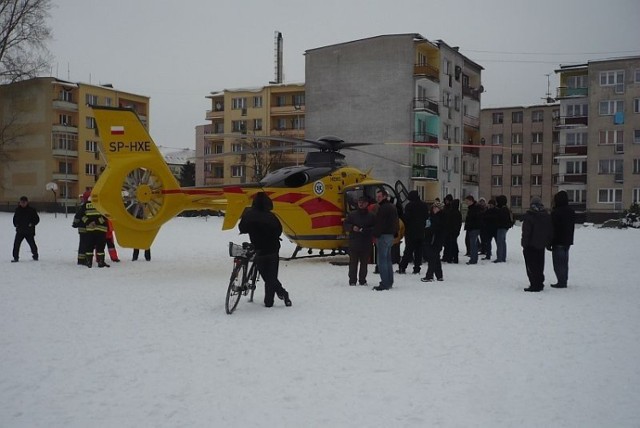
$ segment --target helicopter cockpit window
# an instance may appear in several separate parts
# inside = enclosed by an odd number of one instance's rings
[[[303,186],[309,182],[309,175],[305,172],[297,172],[285,178],[284,182],[285,186],[294,188]]]

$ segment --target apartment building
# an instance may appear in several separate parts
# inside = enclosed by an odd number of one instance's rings
[[[410,190],[417,190],[423,199],[432,200],[450,193],[458,199],[468,194],[478,195],[480,124],[481,72],[483,68],[460,53],[458,48],[449,46],[443,40],[429,41],[419,34],[405,34],[385,35],[307,50],[305,54],[306,68],[305,74],[307,106],[307,138],[315,139],[325,135],[335,135],[351,143],[369,143],[358,151],[344,151],[348,163],[364,170],[370,170],[373,176],[393,185],[398,180]]]
[[[40,209],[64,211],[76,205],[78,195],[92,188],[105,165],[104,158],[100,155],[101,141],[97,134],[96,124],[90,105],[126,107],[134,109],[144,124],[148,127],[149,115],[149,97],[114,89],[111,85],[96,85],[70,82],[51,77],[42,77],[0,86],[0,127],[3,131],[0,136],[3,156],[0,163],[0,174],[2,181],[0,188],[0,205],[5,209],[13,209],[19,197],[24,194]]]
[[[499,195],[506,195],[514,214],[522,214],[528,209],[531,198],[538,195],[546,206],[550,208],[553,196],[558,190],[557,180],[558,174],[557,154],[559,138],[559,132],[556,126],[560,108],[559,103],[521,107],[511,107],[483,109],[480,116],[481,144],[479,151],[480,183],[480,196],[488,200]]]
[[[618,215],[633,203],[640,203],[640,56],[590,61],[584,64],[563,66],[556,70],[561,83],[557,90],[557,98],[560,102],[558,163],[559,167],[558,187],[568,192],[571,201],[580,209],[585,210],[587,220],[598,222]]]
[[[296,148],[296,144],[283,141],[269,141],[252,137],[260,137],[305,138],[305,119],[306,105],[304,84],[287,84],[279,83],[255,88],[227,89],[214,92],[207,96],[211,101],[212,108],[206,112],[206,119],[212,123],[196,128],[196,185],[240,184],[258,181],[269,172],[285,166],[295,165],[304,161],[304,153]]]

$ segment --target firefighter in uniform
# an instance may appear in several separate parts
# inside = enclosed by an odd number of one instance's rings
[[[96,260],[98,267],[111,267],[105,261],[105,256],[106,236],[108,227],[107,224],[107,218],[102,215],[94,206],[91,202],[88,196],[86,201],[80,208],[77,214],[85,228],[86,246],[84,246],[86,267],[92,268],[94,250],[96,255]]]
[[[79,236],[79,240],[77,260],[77,264],[82,266],[86,266],[86,258],[87,238],[86,229],[81,217],[84,211],[82,208],[89,198],[90,192],[86,191],[81,196],[81,204],[76,211],[75,215],[73,220],[72,227],[77,229]]]

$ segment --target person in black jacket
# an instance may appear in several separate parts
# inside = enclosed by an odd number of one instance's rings
[[[15,226],[16,232],[13,247],[13,257],[12,262],[18,262],[20,247],[23,240],[26,240],[31,250],[33,260],[37,261],[39,258],[38,249],[35,240],[35,226],[39,223],[40,219],[36,210],[32,207],[29,204],[28,198],[25,196],[20,197],[18,208],[16,207],[13,218],[13,225]]]
[[[462,215],[460,211],[460,199],[455,199],[450,195],[445,196],[445,203],[443,211],[444,228],[443,232],[444,246],[442,262],[458,264],[458,256],[459,252],[458,241],[462,224]]]
[[[397,273],[404,274],[408,265],[410,260],[413,259],[413,274],[420,274],[423,254],[422,251],[424,239],[424,230],[426,221],[428,217],[428,207],[426,203],[421,200],[417,191],[414,190],[409,192],[408,197],[409,203],[405,206],[403,220],[405,228],[405,246],[403,255]]]
[[[425,235],[428,266],[426,274],[421,280],[423,282],[432,282],[435,276],[438,281],[443,281],[443,277],[442,266],[440,258],[440,252],[443,246],[444,226],[443,204],[439,202],[434,202],[431,207],[431,210],[428,222],[428,226],[425,231]]]
[[[367,285],[368,262],[372,251],[372,239],[373,227],[375,220],[375,215],[368,210],[369,200],[366,196],[361,196],[358,200],[358,209],[349,212],[344,222],[344,228],[349,234],[349,285],[355,286],[357,278],[360,285]]]
[[[248,233],[251,241],[256,251],[255,261],[259,272],[265,283],[265,294],[264,303],[266,307],[272,307],[274,303],[274,294],[284,301],[286,306],[292,305],[288,292],[284,289],[278,278],[279,262],[280,236],[282,232],[282,227],[277,217],[272,213],[273,203],[265,192],[258,192],[255,196],[251,207],[243,213],[238,227],[241,234]]]
[[[496,241],[496,259],[493,263],[501,263],[506,262],[507,249],[506,238],[507,231],[513,226],[513,215],[507,205],[507,197],[504,195],[499,195],[496,199],[497,209],[495,221],[496,223],[496,233],[495,237]]]
[[[393,274],[393,268],[391,254],[391,248],[393,244],[394,238],[399,233],[399,222],[398,209],[389,201],[387,192],[384,188],[379,188],[376,193],[376,198],[378,202],[378,207],[374,224],[373,235],[376,239],[377,253],[377,262],[379,273],[381,278],[380,285],[372,288],[378,291],[391,289],[394,281]]]
[[[554,204],[551,212],[551,216],[553,227],[553,236],[551,244],[552,258],[554,270],[558,282],[550,286],[554,288],[567,288],[568,272],[569,250],[573,243],[575,223],[575,212],[569,205],[568,196],[566,192],[562,190],[554,195]]]
[[[475,200],[474,196],[470,194],[465,197],[465,202],[467,203],[468,207],[467,215],[465,221],[465,229],[467,233],[469,244],[469,255],[470,259],[467,263],[468,265],[477,264],[478,260],[478,239],[479,237],[481,224],[480,223],[481,209]]]
[[[532,198],[530,208],[523,217],[521,243],[528,277],[530,284],[524,291],[531,292],[538,292],[543,290],[544,286],[544,277],[545,249],[551,242],[553,234],[553,228],[550,214],[545,209],[540,198],[536,196]]]

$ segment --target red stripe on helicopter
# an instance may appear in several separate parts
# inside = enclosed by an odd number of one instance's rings
[[[343,222],[341,215],[328,215],[324,216],[316,217],[311,219],[312,225],[312,229],[322,228],[324,227],[341,226]]]
[[[287,193],[273,198],[273,202],[290,203],[295,203],[304,198],[308,196],[307,194],[295,193]]]
[[[310,215],[325,212],[336,212],[341,213],[342,211],[340,208],[330,202],[323,199],[317,198],[313,198],[312,200],[305,202],[299,205]]]

